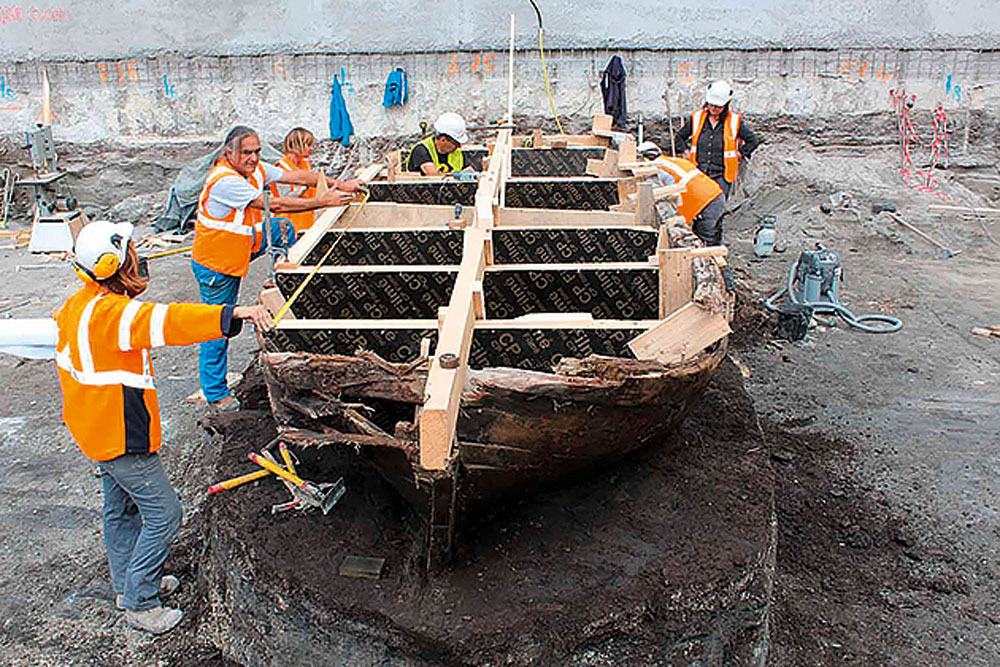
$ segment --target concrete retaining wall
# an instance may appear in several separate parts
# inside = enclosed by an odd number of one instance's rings
[[[219,139],[235,123],[250,124],[275,141],[298,123],[325,137],[329,120],[330,85],[335,75],[340,80],[358,139],[417,134],[421,119],[430,121],[443,110],[456,109],[478,122],[498,118],[506,111],[508,56],[503,51],[480,50],[396,55],[283,54],[233,57],[167,55],[106,60],[0,63],[0,135],[14,137],[40,119],[42,71],[46,71],[51,84],[56,140],[73,142],[120,141],[128,144],[177,140]],[[556,108],[562,116],[581,119],[602,111],[600,73],[614,53],[621,54],[628,70],[628,109],[633,120],[641,113],[648,119],[665,117],[664,91],[670,90],[672,113],[689,112],[701,103],[706,85],[716,78],[727,78],[735,85],[737,105],[753,116],[827,117],[892,111],[890,90],[904,88],[916,97],[917,109],[931,109],[942,103],[947,112],[995,107],[1000,95],[1000,51],[813,50],[789,51],[600,51],[556,51],[546,54]],[[517,54],[515,69],[515,113],[526,118],[551,118],[537,51]],[[410,102],[405,108],[384,109],[381,104],[386,76],[395,67],[404,67],[410,80]]]

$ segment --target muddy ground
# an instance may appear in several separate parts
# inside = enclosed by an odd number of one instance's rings
[[[654,457],[693,457],[714,444],[733,454],[732,466],[743,465],[736,453],[760,449],[774,476],[778,545],[768,665],[993,665],[1000,654],[1000,518],[998,514],[1000,341],[971,336],[971,327],[1000,323],[998,255],[999,224],[955,214],[932,217],[928,204],[991,206],[998,177],[990,155],[968,158],[962,168],[939,173],[946,199],[900,185],[891,148],[814,146],[776,136],[756,154],[745,182],[746,197],[734,199],[727,235],[740,294],[730,360],[713,381],[707,399],[684,426],[684,450],[644,455],[566,492],[591,502]],[[227,664],[204,622],[215,601],[196,585],[206,538],[221,512],[201,502],[215,472],[205,465],[213,442],[196,423],[204,408],[184,401],[196,388],[196,349],[165,350],[157,355],[157,372],[168,436],[167,463],[187,511],[184,528],[167,566],[186,582],[175,600],[188,616],[177,631],[158,640],[128,628],[111,606],[101,539],[99,485],[59,420],[59,394],[52,364],[0,356],[0,491],[6,501],[0,511],[0,660],[13,665]],[[761,304],[779,285],[801,248],[819,241],[841,253],[848,277],[841,298],[855,312],[891,313],[904,321],[902,332],[882,336],[855,332],[832,320],[814,327],[803,342],[775,341],[774,321]],[[0,305],[4,317],[46,317],[76,286],[68,267],[21,251],[2,250],[0,264],[8,283]],[[396,544],[385,583],[405,571],[412,534],[405,506],[373,491],[355,505],[384,518],[370,527],[385,544]],[[149,300],[196,299],[197,291],[185,258],[171,257],[154,264]],[[872,215],[871,203],[893,201],[908,220],[963,253],[950,258],[884,214]],[[759,261],[750,252],[759,214],[777,214],[780,253]],[[559,647],[575,644],[555,626],[533,630],[552,639],[537,664],[559,664]],[[242,369],[253,356],[254,340],[244,335],[234,345],[231,368]],[[233,502],[268,504],[282,494],[262,484]],[[835,192],[849,192],[855,205],[824,214],[817,206]],[[282,561],[292,574],[299,547],[290,541],[262,562]],[[428,662],[480,662],[475,653],[425,654],[414,652]],[[479,549],[503,543],[501,520],[485,524]],[[265,273],[259,264],[244,284],[244,300],[251,298]],[[301,591],[301,582],[287,581],[289,592]],[[265,417],[250,431],[267,432]]]

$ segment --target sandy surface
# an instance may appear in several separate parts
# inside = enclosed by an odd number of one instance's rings
[[[779,534],[770,664],[992,665],[1000,653],[1000,518],[998,514],[1000,341],[971,336],[970,328],[999,323],[1000,249],[989,241],[979,220],[928,215],[928,203],[990,205],[972,196],[955,178],[944,178],[948,201],[898,185],[891,151],[815,151],[796,143],[762,147],[746,180],[749,195],[730,218],[728,235],[741,296],[731,356],[752,399],[761,426],[746,432],[747,448],[765,444],[775,475]],[[60,421],[58,388],[53,364],[0,357],[0,492],[6,500],[0,511],[0,661],[13,665],[220,664],[222,659],[194,622],[207,603],[191,585],[177,597],[190,616],[175,633],[159,640],[128,628],[110,605],[100,526],[100,487]],[[820,240],[841,254],[848,275],[841,298],[853,311],[892,313],[905,321],[900,333],[873,336],[836,326],[819,326],[797,344],[771,340],[775,322],[762,310],[761,300],[778,287],[801,248]],[[208,480],[198,466],[205,436],[195,422],[204,409],[182,400],[196,390],[196,348],[161,351],[156,358],[162,404],[169,434],[168,465],[187,509],[185,528],[168,565],[192,582],[205,525],[198,500]],[[46,264],[40,256],[0,250],[0,269],[7,278],[0,313],[16,317],[45,317],[77,287],[69,267],[16,271],[19,265]],[[194,300],[198,294],[185,258],[171,256],[154,265],[150,300]],[[885,215],[871,216],[872,201],[893,201],[908,220],[963,253],[950,259]],[[758,214],[777,214],[780,253],[761,261],[752,259],[751,245]],[[835,191],[850,191],[856,207],[823,214],[817,205]],[[230,366],[239,371],[251,357],[254,339],[243,335],[235,343]],[[244,300],[254,294],[266,268],[259,262],[244,286]],[[986,227],[1000,238],[1000,224]]]

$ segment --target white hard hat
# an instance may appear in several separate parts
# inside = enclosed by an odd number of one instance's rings
[[[662,153],[662,152],[658,145],[651,141],[644,141],[638,145],[637,150],[640,155],[647,157],[651,155],[654,157],[659,157]]]
[[[78,234],[75,245],[75,265],[93,280],[104,280],[113,276],[125,262],[128,245],[133,233],[134,227],[129,223],[112,223],[108,221],[94,221],[84,227]]]
[[[731,100],[733,95],[733,90],[729,84],[723,80],[718,80],[710,85],[707,91],[705,103],[715,106],[723,106]]]
[[[447,112],[440,115],[434,124],[434,128],[437,133],[446,135],[460,144],[466,144],[469,138],[466,129],[466,122],[461,116],[453,112]]]

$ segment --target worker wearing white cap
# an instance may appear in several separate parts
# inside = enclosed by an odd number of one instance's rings
[[[163,606],[160,597],[172,593],[179,584],[178,578],[161,573],[171,544],[182,522],[182,507],[157,454],[163,437],[150,349],[165,346],[182,346],[235,335],[245,319],[266,330],[273,324],[264,306],[185,304],[159,304],[136,300],[148,284],[140,272],[130,224],[96,221],[82,228],[76,240],[74,268],[84,284],[56,311],[57,341],[56,363],[63,397],[63,420],[83,454],[93,461],[102,479],[104,536],[116,606],[125,612],[127,624],[159,635],[179,624],[183,611]]]
[[[637,148],[638,153],[646,160],[656,165],[659,170],[657,175],[660,182],[667,185],[676,184],[684,186],[684,190],[679,193],[678,213],[705,244],[710,246],[723,244],[725,201],[721,187],[694,165],[691,161],[681,158],[663,156],[658,145],[650,141],[644,141]],[[727,290],[733,291],[733,277],[727,266],[723,273],[724,282]]]
[[[719,184],[727,198],[738,171],[740,157],[748,158],[761,142],[739,113],[729,110],[734,91],[726,81],[720,80],[711,84],[707,90],[703,108],[696,111],[685,122],[674,138],[678,148],[685,148],[690,144],[689,157],[699,168]]]
[[[420,172],[426,175],[444,175],[462,171],[466,167],[461,148],[468,140],[466,121],[457,113],[447,112],[440,115],[434,124],[434,133],[417,143],[412,147],[408,157],[406,167],[408,171]]]

